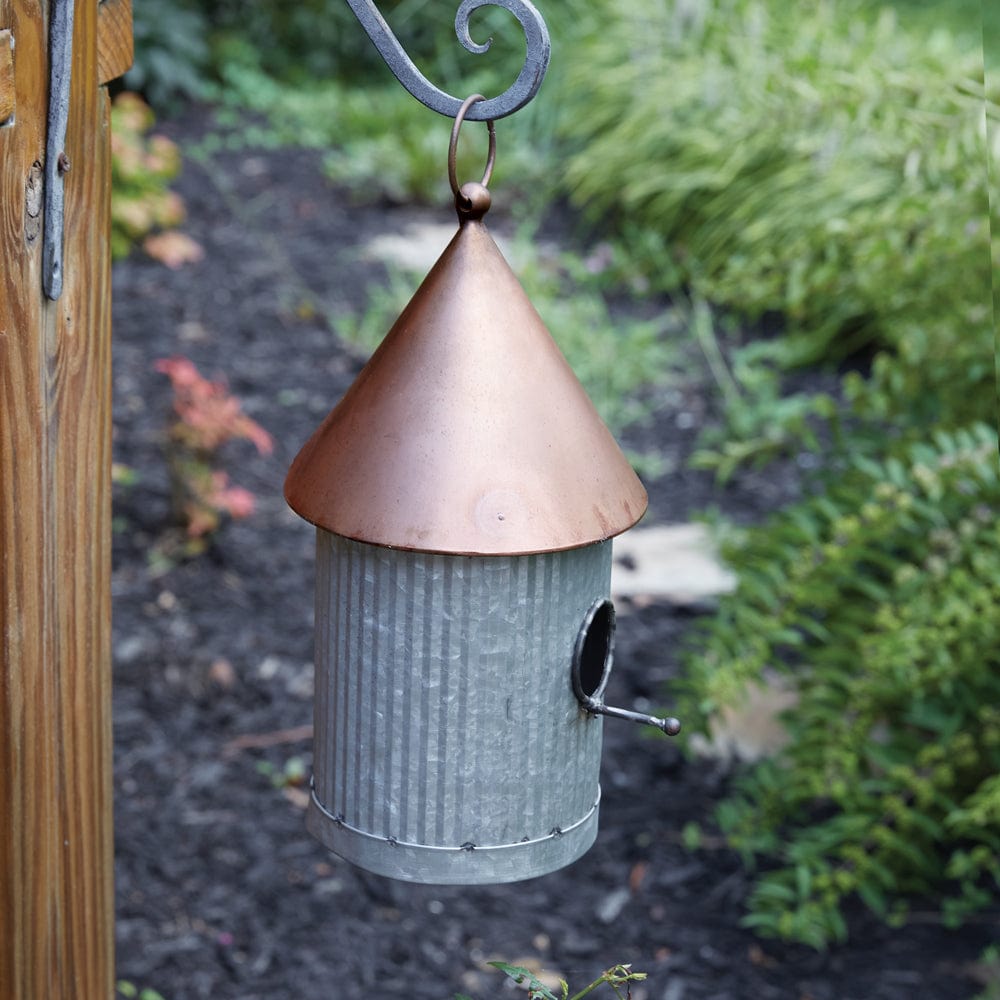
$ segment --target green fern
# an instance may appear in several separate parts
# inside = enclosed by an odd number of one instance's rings
[[[685,283],[710,302],[750,316],[778,310],[789,325],[789,334],[770,345],[783,366],[844,356],[870,344],[892,345],[943,323],[967,335],[987,328],[983,290],[990,287],[982,122],[984,92],[981,49],[958,43],[943,31],[928,38],[902,30],[888,11],[872,25],[867,4],[824,1],[806,8],[756,0],[708,0],[697,5],[647,0],[622,6],[607,22],[580,29],[589,57],[575,63],[565,95],[564,138],[573,150],[565,178],[576,202],[589,213],[614,223],[654,286],[672,290]]]
[[[848,934],[840,906],[854,893],[884,919],[902,920],[910,897],[923,894],[939,901],[943,918],[953,923],[994,900],[1000,890],[1000,598],[1000,487],[996,432],[982,424],[904,448],[881,462],[861,457],[819,496],[794,506],[729,546],[726,555],[742,580],[737,591],[725,600],[688,657],[687,711],[704,721],[720,706],[739,702],[743,689],[770,668],[787,672],[799,700],[785,720],[790,743],[780,755],[753,767],[718,813],[723,830],[748,861],[765,855],[778,865],[759,877],[749,902],[748,926],[819,947]]]

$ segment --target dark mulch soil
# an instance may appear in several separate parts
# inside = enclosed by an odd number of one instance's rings
[[[738,927],[749,882],[736,857],[716,843],[692,854],[680,842],[685,822],[710,823],[727,778],[716,765],[688,762],[667,738],[645,739],[635,726],[607,724],[601,829],[595,848],[566,871],[520,884],[481,888],[412,886],[368,875],[327,854],[304,830],[302,806],[274,786],[259,766],[310,755],[307,739],[226,752],[231,740],[304,726],[311,721],[313,530],[285,509],[280,487],[290,458],[357,373],[362,361],[332,336],[323,313],[364,302],[364,287],[385,275],[357,252],[363,241],[380,232],[397,232],[412,213],[400,207],[358,208],[323,182],[315,155],[285,151],[219,156],[208,167],[189,163],[179,186],[190,210],[186,229],[206,249],[205,261],[174,272],[137,254],[115,267],[115,458],[138,471],[138,484],[117,489],[114,561],[115,765],[119,975],[174,1000],[280,1000],[310,996],[444,1000],[460,989],[482,999],[506,990],[500,974],[482,970],[488,958],[538,963],[582,985],[611,963],[630,962],[650,977],[632,996],[661,1000],[966,998],[976,991],[966,972],[988,940],[985,926],[952,933],[928,923],[890,931],[860,911],[851,916],[851,943],[824,953],[759,939]],[[260,458],[246,445],[225,451],[230,476],[259,496],[256,515],[225,527],[210,553],[168,568],[148,558],[169,528],[169,489],[161,442],[171,403],[166,379],[152,370],[154,359],[177,353],[189,356],[207,374],[224,374],[249,413],[275,435],[275,455]],[[723,490],[685,467],[697,426],[711,409],[709,388],[695,377],[658,401],[654,423],[626,443],[660,448],[675,470],[651,484],[651,521],[682,521],[713,504],[739,520],[755,520],[799,489],[794,468],[743,477]],[[676,648],[693,615],[667,606],[622,609],[613,702],[662,704],[677,667]],[[194,120],[176,128],[182,139],[201,126]],[[502,195],[494,224],[503,226]]]

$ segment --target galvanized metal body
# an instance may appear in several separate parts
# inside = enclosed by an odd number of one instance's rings
[[[582,708],[571,686],[570,665],[580,625],[595,600],[607,597],[610,585],[611,541],[562,552],[506,557],[457,556],[399,550],[358,542],[319,529],[317,536],[316,738],[309,828],[327,847],[365,869],[405,880],[436,883],[495,883],[539,876],[572,862],[590,847],[597,833],[602,720]]]

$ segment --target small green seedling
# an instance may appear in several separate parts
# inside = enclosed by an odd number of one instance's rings
[[[127,998],[127,1000],[166,1000],[157,990],[149,988],[144,988],[140,990],[136,985],[129,981],[125,980],[119,980],[116,984],[116,992],[122,997]]]
[[[557,995],[537,978],[535,974],[528,969],[520,966],[512,966],[499,960],[487,963],[502,972],[518,985],[527,986],[528,1000],[581,1000],[602,985],[608,985],[621,1000],[628,1000],[631,996],[630,984],[647,979],[646,973],[631,972],[631,965],[617,965],[605,971],[595,980],[579,991],[570,996],[568,983],[564,980],[560,980],[561,995]],[[472,1000],[467,995],[458,994],[455,1000]]]

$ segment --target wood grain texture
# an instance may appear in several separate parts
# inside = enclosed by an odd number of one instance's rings
[[[0,994],[3,1000],[109,1000],[113,993],[113,845],[111,821],[110,637],[110,279],[109,251],[110,165],[107,94],[97,86],[97,4],[77,3],[70,118],[66,149],[73,167],[66,177],[65,288],[58,302],[47,302],[41,292],[41,241],[38,237],[39,168],[43,161],[47,82],[46,5],[32,0],[0,0],[0,24],[10,26],[17,40],[15,71],[17,118],[14,126],[0,130],[0,640]]]
[[[98,82],[103,85],[123,75],[132,65],[134,54],[132,0],[101,0],[98,9],[98,48],[97,52]]]
[[[16,98],[13,63],[13,37],[8,29],[0,29],[0,127],[4,126],[14,115],[16,107]]]

